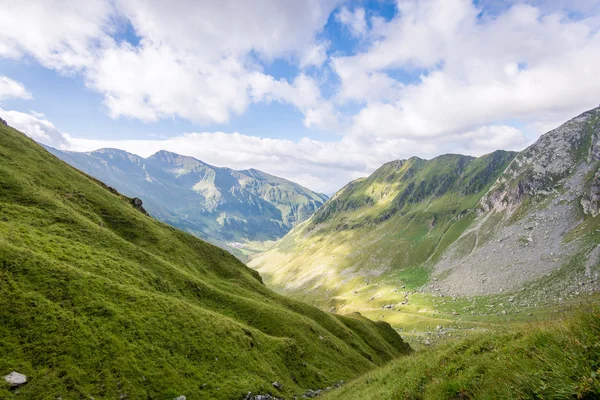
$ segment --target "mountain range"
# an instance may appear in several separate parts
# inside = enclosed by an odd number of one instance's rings
[[[254,399],[291,398],[313,390],[335,386],[411,350],[386,322],[373,322],[357,314],[346,316],[333,315],[274,293],[265,287],[259,275],[227,252],[148,216],[137,202],[64,163],[19,132],[0,123],[0,377],[0,399],[176,399]],[[11,375],[19,377],[18,384],[10,380]]]
[[[399,313],[381,313],[381,307],[407,304],[410,296],[418,294],[430,306],[441,296],[475,299],[512,293],[503,303],[503,308],[517,294],[531,294],[531,298],[522,300],[525,305],[597,291],[599,287],[600,259],[600,107],[582,114],[540,137],[534,144],[520,152],[497,151],[478,158],[449,154],[426,160],[414,157],[385,164],[368,177],[351,182],[336,194],[309,219],[291,231],[272,248],[251,260],[249,265],[259,271],[268,285],[281,292],[336,312],[360,311],[400,326],[405,322]]]
[[[284,179],[253,169],[240,171],[212,166],[194,158],[165,151],[160,151],[146,159],[118,149],[103,149],[86,153],[63,151],[47,147],[50,152],[78,169],[102,181],[128,196],[141,198],[145,207],[151,215],[162,221],[200,237],[228,250],[243,260],[250,254],[264,247],[262,243],[277,240],[286,234],[289,230],[309,217],[323,204],[327,197]]]
[[[0,398],[215,399],[273,400],[301,398],[345,399],[568,398],[597,399],[600,392],[600,309],[600,108],[584,113],[547,134],[522,152],[497,151],[477,158],[452,154],[426,160],[415,157],[387,163],[368,177],[350,183],[264,253],[253,258],[248,267],[226,251],[150,217],[138,198],[125,197],[112,187],[64,163],[18,131],[0,123],[0,376]],[[156,185],[156,201],[187,191],[202,192],[202,210],[228,210],[242,198],[272,216],[251,194],[249,179],[276,181],[256,171],[224,171],[172,153],[160,152],[149,161],[123,152],[102,149],[90,162],[88,154],[62,153],[110,169],[107,179],[120,171],[124,183],[131,172],[133,190],[141,180]],[[208,189],[199,176],[212,176],[217,189]],[[290,210],[287,221],[302,219]]]

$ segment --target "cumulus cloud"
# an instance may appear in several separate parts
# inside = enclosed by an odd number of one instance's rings
[[[1,13],[0,57],[31,57],[43,65],[66,73],[75,72],[83,75],[88,86],[104,95],[104,103],[111,117],[130,117],[150,122],[165,118],[179,117],[201,123],[226,123],[232,116],[242,114],[251,102],[252,77],[261,73],[261,62],[269,62],[277,58],[287,58],[303,67],[319,66],[325,61],[328,43],[316,39],[339,0],[314,0],[286,2],[267,0],[259,3],[228,0],[193,1],[131,0],[49,1],[14,2],[10,0],[4,6],[10,13]],[[140,42],[132,44],[120,38],[129,24]],[[324,118],[307,118],[311,126],[316,126]],[[300,111],[315,114],[315,109],[311,108]],[[293,96],[300,99],[302,93]]]
[[[448,151],[478,155],[500,148],[520,150],[538,136],[581,111],[598,105],[600,88],[596,66],[600,63],[600,0],[517,1],[405,0],[396,2],[397,12],[390,21],[339,0],[266,1],[119,0],[60,1],[52,0],[19,2],[0,0],[0,6],[11,13],[0,13],[0,57],[32,59],[63,74],[81,76],[88,87],[102,94],[107,112],[114,118],[133,118],[148,122],[177,117],[203,124],[226,123],[234,116],[247,112],[250,104],[277,102],[292,105],[304,115],[303,126],[340,132],[338,142],[303,139],[296,141],[252,137],[241,133],[201,132],[182,134],[169,139],[107,142],[80,139],[60,132],[43,114],[0,111],[8,122],[37,140],[63,149],[90,150],[101,147],[119,147],[145,156],[161,148],[196,157],[216,165],[243,168],[254,167],[301,182],[314,189],[331,192],[353,178],[366,175],[385,161],[415,155],[428,158]],[[360,45],[351,49],[336,49],[333,39],[321,34],[330,17],[344,26]],[[275,60],[284,60],[297,70],[296,76],[285,80],[268,74],[265,66]],[[31,96],[20,83],[0,77],[0,98]]]
[[[41,143],[60,149],[64,149],[69,146],[68,135],[64,134],[49,121],[33,114],[29,114],[0,108],[0,115],[9,125],[22,132],[33,139]]]
[[[248,77],[252,99],[256,102],[267,102],[276,101],[293,105],[305,115],[304,124],[307,127],[321,127],[335,130],[338,126],[338,115],[331,103],[323,99],[317,82],[312,78],[304,74],[298,75],[291,84],[283,79],[277,80],[272,77],[259,73],[254,73]]]
[[[365,12],[364,8],[357,8],[351,11],[346,7],[344,5],[336,15],[336,20],[347,27],[352,35],[356,37],[362,36],[366,33],[367,29],[367,23],[365,17]]]
[[[21,83],[13,80],[5,76],[0,76],[0,101],[11,98],[31,99],[33,97],[31,95]]]
[[[3,11],[0,15],[0,56],[14,58],[30,56],[46,67],[61,70],[75,70],[92,65],[97,49],[111,44],[113,40],[110,35],[114,30],[111,21],[114,11],[112,3],[102,0],[37,0],[23,1],[1,0],[0,7]]]
[[[594,65],[600,62],[600,20],[596,17],[575,19],[556,9],[546,12],[537,7],[520,3],[497,14],[481,14],[481,10],[469,0],[438,0],[418,1],[409,0],[398,3],[399,13],[392,21],[378,23],[369,34],[375,38],[367,50],[352,56],[334,58],[332,64],[342,83],[338,92],[338,101],[358,100],[365,103],[364,107],[352,117],[352,134],[376,134],[385,137],[441,137],[476,130],[479,126],[493,125],[507,119],[521,119],[531,124],[543,114],[560,112],[564,118],[584,109],[597,105],[600,94],[600,85]],[[416,79],[406,83],[393,77],[399,73],[417,75]]]

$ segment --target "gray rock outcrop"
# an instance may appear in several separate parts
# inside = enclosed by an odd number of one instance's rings
[[[16,388],[23,385],[28,382],[27,381],[27,377],[24,375],[15,371],[14,371],[9,374],[5,376],[4,375],[4,380],[8,383],[11,388]]]

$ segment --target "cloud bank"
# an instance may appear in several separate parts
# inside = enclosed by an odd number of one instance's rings
[[[161,148],[196,157],[213,164],[238,168],[255,167],[302,183],[316,190],[331,192],[350,180],[368,174],[385,161],[417,155],[425,158],[448,152],[478,155],[497,149],[521,149],[547,130],[600,102],[600,82],[597,71],[600,64],[600,2],[595,0],[577,1],[535,1],[397,0],[395,15],[389,20],[354,3],[332,0],[239,2],[231,1],[91,0],[87,1],[35,0],[0,5],[11,13],[0,13],[0,58],[30,59],[62,74],[81,76],[87,87],[103,95],[105,110],[112,118],[132,118],[148,122],[180,117],[198,123],[202,129],[162,140],[111,141],[86,140],[62,133],[43,116],[17,111],[1,111],[9,122],[37,140],[63,149],[90,150],[100,147],[117,147],[145,156]],[[210,123],[224,123],[247,112],[251,104],[286,103],[301,112],[305,128],[339,133],[338,141],[268,139],[236,133],[210,132]],[[22,84],[0,76],[0,99],[32,97]],[[294,78],[284,79],[268,74],[267,68],[274,60],[284,60],[298,69]],[[348,49],[338,49],[325,30],[334,23],[353,45]]]

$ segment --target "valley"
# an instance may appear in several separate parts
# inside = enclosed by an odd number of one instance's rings
[[[1,127],[2,189],[0,199],[2,332],[0,370],[16,369],[32,381],[16,391],[0,387],[0,396],[22,394],[34,399],[49,391],[58,397],[137,398],[178,398],[268,399],[322,396],[326,399],[499,398],[542,396],[560,391],[567,397],[589,398],[599,391],[600,323],[598,316],[599,231],[598,198],[594,177],[600,164],[598,110],[592,110],[558,128],[521,153],[498,151],[479,158],[448,154],[431,160],[412,159],[387,163],[368,177],[349,184],[277,242],[259,244],[248,268],[225,251],[150,218],[139,203],[49,155],[45,150],[10,127]],[[565,362],[558,348],[571,350],[573,362]],[[523,365],[520,356],[535,360]],[[537,373],[545,384],[532,379]],[[94,343],[104,343],[101,352]]]
[[[250,263],[275,290],[331,312],[358,312],[372,319],[389,322],[416,346],[425,344],[436,327],[450,326],[460,335],[479,330],[495,322],[530,321],[547,318],[549,310],[558,309],[572,300],[598,292],[600,285],[598,196],[594,178],[599,166],[600,110],[594,108],[543,136],[521,153],[495,152],[477,159],[455,155],[444,155],[428,161],[415,158],[387,163],[367,178],[352,182],[335,195],[311,218],[293,230],[268,251],[253,258]]]
[[[0,0],[0,400],[600,400],[600,0],[168,0]]]

